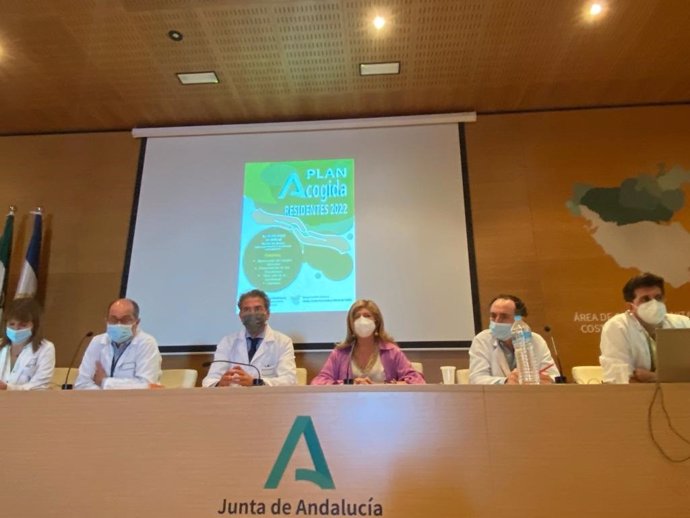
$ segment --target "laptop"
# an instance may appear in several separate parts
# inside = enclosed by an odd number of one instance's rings
[[[656,329],[656,344],[657,354],[656,369],[658,381],[666,383],[673,382],[690,382],[690,328],[678,329]]]

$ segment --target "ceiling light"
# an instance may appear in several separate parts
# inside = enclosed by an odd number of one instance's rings
[[[599,3],[594,3],[590,5],[589,14],[592,16],[597,16],[602,13],[603,9],[603,6]]]
[[[219,79],[214,71],[210,71],[208,72],[196,72],[178,73],[176,74],[179,80],[183,85],[202,84],[215,84],[219,83]]]
[[[176,42],[177,42],[181,41],[184,37],[184,35],[180,32],[176,30],[170,30],[167,34],[170,39]]]
[[[364,76],[375,75],[383,75],[400,74],[400,62],[389,62],[385,63],[360,63],[360,75]]]
[[[385,26],[386,22],[385,18],[381,16],[376,16],[373,21],[373,23],[374,27],[378,30],[380,30]]]

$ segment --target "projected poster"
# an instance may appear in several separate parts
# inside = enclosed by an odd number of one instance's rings
[[[323,159],[305,161],[245,163],[238,285],[238,295],[254,288],[263,289],[271,297],[271,313],[337,311],[348,310],[355,299],[355,260],[354,159]]]

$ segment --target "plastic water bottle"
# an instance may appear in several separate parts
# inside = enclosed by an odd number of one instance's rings
[[[535,361],[531,330],[528,324],[522,320],[521,315],[516,315],[514,323],[511,329],[512,340],[519,378],[519,384],[539,384],[539,371]]]

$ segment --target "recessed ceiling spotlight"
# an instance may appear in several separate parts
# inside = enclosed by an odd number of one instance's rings
[[[589,10],[589,14],[592,16],[596,16],[600,15],[603,11],[603,7],[602,4],[598,3],[592,3],[590,6]]]
[[[380,30],[385,26],[386,22],[385,18],[377,15],[374,19],[373,22],[374,27],[378,30]]]
[[[581,15],[582,23],[596,25],[607,16],[609,8],[608,4],[608,0],[601,0],[599,1],[587,1],[582,4]]]
[[[219,79],[214,71],[207,72],[197,72],[177,73],[178,80],[184,85],[203,84],[215,84],[219,83]]]
[[[170,30],[167,34],[170,39],[176,42],[182,41],[182,40],[185,36],[180,32],[176,30]]]

